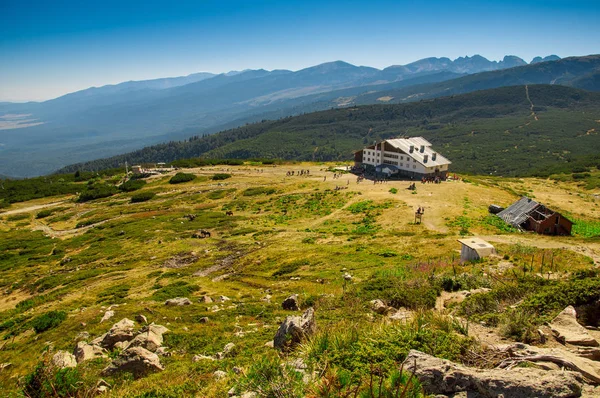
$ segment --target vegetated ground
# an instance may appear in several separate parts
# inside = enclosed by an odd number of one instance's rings
[[[168,184],[174,173],[150,178],[141,189],[78,204],[76,196],[57,196],[10,205],[0,217],[0,362],[12,365],[0,370],[0,390],[5,395],[18,395],[36,365],[57,350],[72,351],[79,332],[88,331],[93,338],[106,332],[114,322],[141,314],[170,329],[164,344],[173,355],[160,358],[166,370],[137,380],[125,373],[107,378],[113,396],[226,396],[229,389],[281,392],[291,396],[334,394],[369,388],[369,373],[387,379],[411,347],[454,360],[468,362],[470,352],[480,350],[479,341],[490,344],[515,340],[536,342],[533,330],[569,304],[577,305],[600,298],[600,288],[595,271],[600,259],[600,191],[559,175],[550,180],[489,177],[469,177],[440,184],[417,184],[417,192],[407,190],[408,180],[376,184],[345,173],[334,179],[333,164],[300,163],[279,165],[216,166],[185,170],[198,176],[191,182]],[[573,237],[549,237],[516,232],[486,213],[489,204],[509,205],[523,194],[532,197],[578,221]],[[289,311],[281,309],[281,302],[291,294],[298,294],[301,308],[315,307],[318,335],[285,356],[266,346]],[[458,238],[478,234],[497,246],[498,255],[479,262],[460,265]],[[110,359],[97,359],[77,366],[78,394],[93,388]],[[414,310],[414,321],[393,321],[370,310],[369,301],[377,298],[392,306]],[[450,291],[480,288],[492,288],[491,292],[472,296],[463,303],[435,312],[436,300]],[[33,328],[35,318],[55,310],[67,312],[66,319],[36,333]],[[280,364],[301,357],[317,375],[308,381]],[[219,361],[191,361],[194,354],[213,355],[231,341],[237,346],[233,356]],[[165,307],[165,299],[186,296],[194,303],[184,307]],[[230,297],[226,303],[201,304],[198,299],[205,295]],[[146,202],[131,204],[131,196],[146,191],[157,193]],[[547,300],[552,288],[576,293]],[[117,313],[110,321],[99,323],[109,305]],[[423,224],[413,223],[416,208],[425,208]],[[194,239],[191,235],[201,228],[211,232],[210,238]],[[310,176],[285,176],[288,171],[310,170]],[[215,173],[229,173],[233,177],[220,181],[210,180]],[[225,379],[215,380],[211,374],[218,369],[227,372]],[[600,172],[592,170],[586,179],[597,179]],[[235,365],[243,370],[241,376],[232,372]],[[351,282],[342,278],[344,272],[352,276]],[[209,323],[198,321],[207,315]],[[457,317],[446,317],[449,310]]]

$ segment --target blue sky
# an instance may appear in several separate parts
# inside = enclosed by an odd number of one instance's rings
[[[0,101],[44,100],[81,89],[126,81],[185,75],[202,71],[219,73],[234,70],[265,68],[295,70],[329,61],[338,60],[381,68],[395,64],[404,64],[430,56],[454,58],[478,53],[492,60],[500,60],[505,54],[517,55],[529,62],[534,56],[556,54],[562,57],[600,53],[600,1],[533,1],[446,1],[442,0],[420,1],[293,0],[283,1],[130,1],[0,0]]]

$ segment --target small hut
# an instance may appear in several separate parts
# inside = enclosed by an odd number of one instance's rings
[[[494,246],[487,242],[479,238],[473,238],[461,239],[457,240],[462,244],[461,251],[461,262],[471,261],[475,261],[480,259],[491,255],[496,253]]]

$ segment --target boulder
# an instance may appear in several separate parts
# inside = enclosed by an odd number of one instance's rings
[[[114,316],[115,314],[115,312],[111,310],[107,310],[109,311],[106,311],[100,322],[102,323],[103,322],[108,320]]]
[[[199,300],[199,302],[204,303],[212,303],[213,301],[211,297],[206,295],[203,295]]]
[[[76,359],[77,363],[81,363],[81,362],[96,358],[105,356],[105,350],[97,345],[90,345],[83,341],[79,341],[76,346],[73,353]]]
[[[219,295],[218,301],[223,303],[224,302],[232,300],[226,296],[222,295],[220,297]]]
[[[409,372],[414,372],[415,377],[419,380],[426,394],[440,394],[451,395],[461,392],[466,392],[466,396],[499,397],[512,397],[517,398],[536,397],[540,398],[563,397],[580,397],[582,386],[578,381],[575,373],[560,371],[548,371],[531,368],[515,368],[511,370],[499,369],[485,369],[469,368],[444,359],[440,359],[416,350],[411,350],[404,363],[404,369]]]
[[[273,343],[275,348],[283,351],[287,351],[301,342],[304,338],[313,334],[316,330],[316,323],[314,313],[314,309],[311,307],[306,310],[301,316],[289,316],[283,321],[275,335]]]
[[[165,305],[170,306],[177,306],[190,305],[192,304],[190,300],[187,298],[178,297],[176,298],[166,300]]]
[[[287,298],[282,302],[282,308],[285,310],[291,310],[296,311],[299,309],[298,300],[298,296],[297,294],[293,294]]]
[[[117,342],[121,342],[128,341],[132,340],[134,336],[134,322],[126,318],[125,318],[120,321],[112,326],[108,333],[105,334],[99,344],[103,347],[108,349],[112,349]],[[92,343],[96,342],[94,340]]]
[[[148,332],[148,331],[152,332],[157,335],[161,338],[161,344],[162,342],[162,335],[165,333],[169,332],[169,329],[164,326],[152,323],[150,324],[145,326],[139,331],[142,332]]]
[[[207,317],[202,317],[199,319],[199,323],[207,323],[209,322],[209,318]]]
[[[158,335],[152,331],[148,330],[150,331],[143,332],[139,334],[132,340],[128,343],[125,349],[132,347],[142,347],[154,353],[162,344],[163,340],[162,335]]]
[[[198,362],[204,360],[214,361],[216,360],[215,358],[211,356],[199,355],[195,355],[192,359],[193,362]]]
[[[130,347],[122,352],[108,367],[103,370],[103,374],[110,375],[119,372],[126,371],[132,373],[137,378],[151,372],[162,371],[164,369],[157,355],[141,347]]]
[[[82,331],[84,332],[81,332],[76,336],[75,341],[86,341],[90,338],[90,334],[86,331]]]
[[[63,351],[59,351],[53,355],[52,360],[53,365],[59,368],[73,368],[77,366],[77,362],[75,356],[69,352]]]
[[[587,330],[577,322],[576,316],[576,312],[573,306],[568,306],[551,321],[549,325],[555,338],[562,343],[568,343],[581,346],[599,346],[599,343],[591,336]]]
[[[235,344],[233,343],[227,343],[224,347],[222,352],[226,355],[232,353],[235,348]]]
[[[383,315],[387,314],[390,310],[390,309],[382,300],[376,299],[369,302],[372,310],[377,313]]]

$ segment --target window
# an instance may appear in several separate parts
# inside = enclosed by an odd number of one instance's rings
[[[395,165],[399,164],[395,161],[389,160],[385,159],[387,160],[383,160],[384,165],[385,164]]]
[[[398,155],[386,153],[385,152],[384,157],[395,159],[398,159],[399,157]]]
[[[413,165],[413,169],[416,169],[416,165]]]

